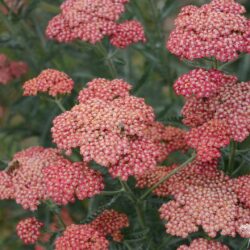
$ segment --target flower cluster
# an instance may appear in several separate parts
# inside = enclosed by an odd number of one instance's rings
[[[102,178],[101,174],[91,169],[84,163],[72,163],[70,162],[64,165],[64,166],[56,163],[48,167],[43,170],[43,180],[45,184],[47,197],[51,199],[56,203],[61,205],[65,205],[70,202],[75,202],[75,196],[80,200],[86,199],[91,197],[101,192],[104,188],[103,178]]]
[[[129,225],[129,223],[127,215],[118,212],[114,210],[105,210],[102,214],[97,217],[91,224],[94,228],[106,236],[112,236],[113,240],[118,242],[122,241],[123,237],[123,236],[120,231],[122,228],[130,226]]]
[[[227,75],[220,71],[215,69],[206,70],[202,68],[198,68],[191,71],[185,74],[178,78],[174,85],[174,89],[177,95],[181,95],[187,98],[190,97],[195,96],[198,98],[207,98],[214,95],[218,93],[223,85],[230,83],[237,83],[237,77],[229,75]]]
[[[233,60],[237,58],[239,53],[245,52],[249,54],[250,40],[249,36],[250,32],[249,20],[242,15],[245,11],[244,7],[232,0],[224,1],[226,0],[212,0],[211,3],[198,7],[190,5],[184,7],[175,21],[176,28],[170,35],[167,45],[168,50],[179,57],[190,60],[207,57],[214,57],[218,60],[224,62]]]
[[[160,136],[155,135],[162,132],[155,120],[153,110],[150,106],[146,105],[143,99],[135,97],[129,95],[130,85],[121,80],[116,80],[110,81],[103,79],[95,79],[87,85],[88,87],[80,92],[79,98],[80,104],[74,106],[71,110],[64,113],[55,118],[53,122],[52,133],[53,141],[57,144],[58,148],[69,151],[74,148],[78,147],[86,162],[93,160],[99,164],[108,168],[112,176],[118,176],[125,180],[131,175],[135,175],[140,173],[155,166],[157,161],[163,153],[164,148],[162,144]]]
[[[229,144],[230,139],[240,142],[248,137],[250,130],[250,112],[249,108],[250,104],[250,82],[246,82],[238,83],[236,77],[223,74],[223,73],[217,70],[212,70],[196,69],[180,77],[175,84],[176,93],[184,95],[187,99],[182,111],[182,115],[184,116],[184,123],[189,126],[194,127],[186,136],[187,142],[189,146],[197,149],[198,157],[204,161],[220,157],[219,149]]]
[[[122,48],[139,41],[145,42],[145,38],[143,29],[140,23],[136,21],[126,21],[120,24],[117,22],[121,15],[125,10],[125,4],[130,0],[91,0],[93,1],[85,0],[66,0],[61,6],[61,13],[53,18],[49,23],[46,32],[47,36],[60,42],[70,42],[79,39],[94,44],[102,40],[106,36],[110,37],[113,45]]]
[[[27,73],[28,69],[28,68],[27,64],[21,61],[10,61],[4,54],[0,54],[0,84],[6,84],[13,80],[18,78]]]
[[[193,240],[189,246],[185,245],[180,246],[177,250],[229,250],[229,246],[228,248],[227,246],[222,244],[222,243],[211,240],[207,240],[202,238],[198,238],[198,239]]]
[[[219,231],[223,235],[235,236],[238,232],[242,237],[240,228],[241,226],[250,222],[250,209],[244,208],[244,204],[240,203],[241,197],[238,197],[236,192],[233,191],[235,184],[233,180],[226,176],[221,171],[217,170],[213,167],[208,168],[204,167],[202,171],[196,171],[197,165],[191,163],[188,167],[172,177],[162,185],[162,190],[173,196],[175,199],[163,205],[162,206],[159,211],[162,219],[166,220],[166,225],[167,233],[185,238],[191,233],[198,231],[200,226],[211,237],[215,237]]]
[[[36,210],[41,201],[48,199],[51,199],[58,204],[66,204],[74,200],[75,195],[80,199],[85,199],[101,192],[104,187],[102,176],[98,173],[90,168],[84,163],[72,163],[61,156],[57,149],[46,149],[42,147],[33,147],[16,154],[6,172],[1,173],[1,178],[4,184],[0,193],[2,199],[10,198],[15,199],[18,204],[22,205],[24,209]]]
[[[105,237],[109,235],[113,236],[113,240],[118,241],[122,240],[122,236],[120,232],[121,229],[128,226],[128,219],[125,214],[119,213],[114,210],[106,210],[94,220],[90,224],[78,225],[73,224],[67,227],[62,236],[56,240],[56,250],[80,249],[83,250],[109,250],[109,245],[108,241]]]
[[[235,180],[236,183],[235,184],[234,191],[236,192],[239,199],[246,207],[250,208],[250,184],[249,186],[250,180],[250,175],[245,175],[247,176],[242,176],[236,179]]]
[[[90,225],[77,225],[73,224],[69,226],[68,226],[61,237],[57,238],[56,242],[55,243],[55,249],[58,250],[78,249],[81,250],[108,250],[109,244],[108,240],[106,239],[104,235],[103,235]]]
[[[112,35],[110,41],[113,46],[120,48],[125,48],[132,44],[140,42],[146,43],[146,40],[143,27],[138,21],[133,20],[131,21],[126,21],[122,23],[117,25],[115,31]]]
[[[39,76],[28,81],[24,83],[23,87],[25,96],[34,96],[38,94],[38,92],[48,92],[48,94],[54,97],[55,96],[59,94],[68,94],[72,91],[74,83],[72,79],[70,79],[68,75],[63,72],[61,72],[57,70],[52,69],[49,69],[42,71],[40,75]]]
[[[30,218],[24,219],[20,221],[16,227],[17,234],[20,239],[25,243],[23,244],[34,244],[38,239],[41,234],[40,231],[40,229],[45,225],[39,221],[34,217],[32,217]]]

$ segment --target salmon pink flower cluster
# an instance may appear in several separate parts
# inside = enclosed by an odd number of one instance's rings
[[[40,236],[41,235],[40,230],[44,225],[42,222],[38,221],[35,217],[31,217],[31,218],[24,219],[20,221],[16,227],[17,234],[20,239],[25,243],[23,244],[33,244],[37,241]]]
[[[221,62],[231,61],[237,58],[239,53],[250,53],[250,29],[249,20],[241,14],[245,13],[245,8],[233,0],[212,0],[211,3],[198,7],[191,5],[183,7],[179,15],[175,21],[175,28],[170,35],[167,45],[168,50],[172,53],[183,59],[187,59],[190,60],[207,57],[214,57]]]
[[[7,172],[1,172],[1,178],[4,184],[1,188],[1,199],[15,199],[18,204],[22,205],[24,209],[36,210],[39,204],[48,199],[52,199],[56,204],[65,205],[69,202],[75,201],[75,195],[82,200],[93,196],[99,193],[104,189],[104,185],[102,177],[99,173],[91,169],[84,163],[72,163],[68,160],[62,157],[57,149],[38,147],[32,147],[16,154],[6,171]]]
[[[249,136],[250,128],[250,82],[238,82],[236,77],[223,74],[223,73],[217,70],[212,70],[196,69],[180,77],[175,84],[176,93],[184,95],[187,99],[182,111],[182,115],[184,116],[184,123],[189,126],[193,127],[190,132],[186,134],[187,143],[189,146],[196,149],[198,153],[198,158],[208,161],[213,158],[219,158],[220,154],[219,149],[228,145],[231,139],[240,143]]]
[[[197,238],[199,239],[194,239],[189,246],[185,245],[180,246],[177,250],[231,250],[227,246],[219,242],[217,242],[212,240],[208,240],[201,238]]]
[[[200,226],[210,237],[214,238],[219,232],[223,235],[235,237],[237,233],[241,234],[239,228],[242,224],[250,223],[250,209],[245,207],[243,203],[240,202],[240,197],[238,197],[236,192],[233,191],[235,182],[220,171],[215,168],[206,168],[204,167],[202,172],[197,172],[196,169],[197,168],[196,164],[190,164],[189,166],[166,181],[162,187],[163,187],[168,194],[173,196],[174,200],[162,205],[159,211],[162,219],[166,221],[166,230],[169,234],[185,238],[191,233],[198,231]]]
[[[156,133],[158,134],[163,131],[154,130],[156,126],[155,116],[152,108],[145,103],[143,99],[129,95],[130,85],[121,80],[115,80],[111,81],[103,79],[95,79],[87,85],[87,88],[81,91],[78,98],[80,103],[54,119],[52,130],[52,137],[58,148],[69,152],[74,148],[79,148],[85,162],[93,160],[102,166],[107,167],[112,176],[116,177],[120,177],[125,180],[131,175],[135,175],[140,173],[155,166],[158,160],[164,153],[164,147],[160,135],[157,139]],[[151,133],[153,128],[155,133]]]
[[[52,96],[54,97],[60,94],[68,94],[72,91],[74,83],[72,79],[66,74],[57,70],[52,69],[48,69],[43,71],[42,71],[40,75],[35,78],[32,79],[25,82],[23,86],[25,96],[34,96],[38,94],[39,92],[42,93],[47,93]]]
[[[127,216],[114,210],[106,210],[89,224],[77,225],[73,224],[67,227],[62,236],[56,240],[56,250],[80,249],[89,250],[109,250],[109,243],[105,236],[111,235],[115,241],[120,241],[122,238],[120,231],[123,228],[129,225]]]
[[[6,55],[2,54],[0,54],[0,84],[4,84],[3,85],[7,84],[15,79],[19,78],[23,75],[27,73],[28,69],[28,67],[26,63],[22,61],[12,61],[8,59]]]
[[[125,4],[130,0],[91,0],[93,1],[85,0],[66,0],[61,6],[61,13],[54,17],[49,23],[46,32],[48,38],[56,40],[60,42],[71,42],[78,39],[84,41],[94,44],[101,41],[106,36],[110,37],[113,45],[120,48],[124,48],[133,43],[142,42],[146,42],[142,25],[137,21],[126,21],[122,23],[118,23],[119,18],[125,10]]]

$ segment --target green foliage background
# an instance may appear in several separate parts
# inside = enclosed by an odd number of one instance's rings
[[[0,12],[0,53],[6,53],[12,60],[24,60],[29,64],[30,70],[25,77],[5,86],[0,85],[0,105],[5,107],[6,113],[4,117],[0,122],[0,165],[3,169],[14,153],[32,145],[53,146],[50,133],[51,123],[54,117],[61,112],[55,104],[45,96],[33,97],[22,97],[22,82],[37,75],[45,68],[54,68],[65,72],[75,80],[75,89],[72,95],[63,99],[64,106],[69,108],[76,102],[75,98],[79,90],[90,80],[97,77],[113,78],[107,66],[112,61],[116,66],[118,73],[118,78],[122,78],[134,85],[134,91],[135,95],[145,98],[147,103],[153,106],[160,121],[181,127],[179,112],[183,104],[182,98],[176,96],[173,91],[172,86],[177,77],[198,65],[205,67],[211,67],[207,63],[201,60],[193,63],[182,61],[169,53],[165,48],[165,42],[173,25],[173,21],[182,5],[193,4],[199,5],[210,1],[194,0],[131,0],[123,17],[125,19],[135,18],[143,23],[148,41],[145,45],[140,44],[132,46],[124,50],[118,50],[110,46],[107,40],[102,41],[108,52],[105,56],[94,46],[79,41],[69,44],[61,44],[47,40],[44,34],[48,21],[59,12],[60,0],[29,0],[27,6],[21,9],[18,14],[11,13],[7,17]],[[126,198],[120,196],[114,197],[98,197],[90,201],[80,202],[68,206],[74,219],[78,222],[92,217],[103,209],[111,206],[129,214],[132,222],[131,228],[125,230],[126,238],[132,249],[142,250],[151,249],[175,249],[180,243],[187,242],[198,235],[192,235],[186,240],[175,237],[169,237],[164,231],[164,227],[158,216],[157,210],[164,200],[154,197],[150,197],[145,209],[146,213],[146,221],[150,225],[151,231],[146,230],[142,231],[138,228],[135,212]],[[15,234],[15,226],[19,219],[31,214],[13,202],[0,202],[0,250],[33,249],[32,247],[23,246]],[[237,75],[241,81],[249,81],[250,71],[250,55],[245,55],[241,59],[226,65],[220,65],[224,71]],[[236,175],[250,172],[250,154],[248,150],[249,142],[245,141],[239,148],[244,154],[238,153],[236,157],[236,164],[242,164]],[[230,245],[232,249],[246,249],[246,244],[240,239],[233,239],[229,237],[220,237],[220,240]],[[36,214],[48,222],[51,220],[51,212],[43,206]],[[172,156],[169,161],[182,161],[185,156],[177,154]],[[116,189],[117,183],[112,184],[106,173],[107,188]],[[111,249],[130,249],[118,244],[112,244]],[[250,0],[241,1],[250,13]],[[223,151],[225,161],[227,161],[228,148]],[[134,186],[133,180],[130,180],[130,187]],[[201,231],[199,235],[205,235]]]

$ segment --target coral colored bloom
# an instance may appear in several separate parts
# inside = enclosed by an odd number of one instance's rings
[[[31,218],[24,219],[19,222],[16,228],[17,234],[20,239],[25,243],[23,244],[35,244],[38,239],[40,235],[40,231],[41,227],[43,227],[44,224],[38,221],[35,217],[31,217]]]
[[[174,87],[176,94],[185,96],[186,97],[195,96],[198,98],[210,97],[218,93],[223,85],[230,83],[236,83],[237,81],[237,77],[229,75],[226,75],[220,71],[215,69],[207,70],[200,68],[193,70],[188,73],[183,75],[175,82]]]
[[[63,231],[63,235],[56,239],[55,244],[55,249],[58,250],[67,250],[71,249],[86,250],[108,250],[109,248],[109,243],[105,236],[93,227],[94,226],[88,225],[77,225],[73,224],[69,226],[68,226],[64,232]]]
[[[14,188],[14,197],[17,203],[23,206],[24,209],[36,210],[41,201],[47,199],[47,192],[43,177],[43,169],[51,165],[57,164],[63,166],[69,163],[69,161],[65,159],[60,155],[58,150],[49,148],[50,149],[46,149],[42,147],[32,147],[18,153],[14,155],[11,168],[7,170],[12,180]]]
[[[221,62],[231,61],[237,58],[239,53],[243,53],[244,52],[249,53],[250,40],[249,36],[250,32],[249,20],[242,15],[245,11],[244,7],[232,0],[212,0],[211,3],[198,7],[190,5],[183,8],[175,21],[175,28],[170,35],[167,45],[168,50],[179,57],[190,60],[207,57],[214,57]]]
[[[101,214],[93,221],[92,221],[90,225],[94,227],[97,231],[101,232],[103,235],[108,236],[112,236],[113,240],[118,242],[122,241],[123,237],[123,236],[120,231],[122,228],[130,226],[129,225],[129,223],[127,215],[123,214],[111,209],[112,210],[106,210]]]
[[[0,84],[6,84],[15,79],[19,78],[26,73],[27,73],[28,69],[28,67],[26,63],[21,61],[10,61],[5,54],[0,54]]]
[[[195,239],[191,242],[190,246],[184,245],[181,246],[176,249],[178,250],[231,250],[227,246],[219,242],[213,241],[214,240],[209,240],[201,238],[197,238],[199,239]]]
[[[191,164],[191,165],[172,177],[164,183],[165,189],[168,193],[174,196],[175,199],[163,205],[160,209],[161,218],[166,221],[166,229],[167,233],[185,238],[191,233],[198,231],[200,226],[211,237],[215,237],[219,231],[221,234],[235,237],[237,233],[241,234],[240,225],[250,223],[250,209],[244,208],[244,204],[241,203],[237,195],[233,190],[234,185],[234,181],[228,177],[222,172],[215,169],[207,169],[205,164],[202,172],[196,172],[196,166]]]
[[[242,176],[236,179],[235,180],[235,184],[234,189],[237,194],[238,197],[241,203],[242,202],[246,207],[250,208],[250,175],[245,175],[247,176]],[[250,230],[249,231],[250,233]]]
[[[63,72],[61,72],[57,70],[52,69],[49,69],[42,71],[40,75],[39,76],[28,81],[24,83],[23,87],[25,96],[34,96],[38,94],[38,92],[48,92],[49,95],[54,96],[55,96],[59,94],[68,94],[72,91],[74,83],[72,79],[70,79],[68,75]]]
[[[246,82],[236,83],[233,80],[227,83],[229,84],[225,84],[218,89],[218,93],[211,97],[207,98],[203,98],[189,97],[182,111],[184,118],[184,123],[187,125],[196,127],[204,124],[208,122],[213,119],[220,120],[227,124],[230,132],[230,138],[236,141],[241,142],[248,137],[250,130],[250,82]]]
[[[11,177],[5,172],[4,171],[0,171],[0,200],[9,199],[13,199],[14,195],[14,188]]]
[[[129,0],[91,0],[93,1],[85,0],[66,0],[61,6],[61,13],[53,18],[49,23],[46,32],[47,36],[51,39],[54,39],[60,42],[69,42],[78,39],[94,44],[102,40],[105,36],[109,36],[115,32],[117,24],[117,21],[121,15],[125,10],[125,5]]]
[[[155,116],[151,107],[145,104],[143,99],[131,96],[129,94],[130,85],[120,80],[113,80],[109,86],[108,81],[103,79],[94,79],[79,95],[80,104],[75,106],[70,110],[56,117],[53,122],[52,133],[53,140],[59,148],[70,152],[74,148],[80,148],[80,152],[83,156],[86,162],[93,160],[99,164],[108,168],[112,176],[119,176],[125,180],[131,175],[138,174],[147,169],[154,167],[162,154],[161,138],[151,131],[158,132],[156,128]]]
[[[230,132],[229,128],[225,122],[220,120],[210,120],[210,121],[201,126],[196,128],[192,128],[186,135],[187,145],[191,147],[196,149],[197,153],[197,161],[208,162],[221,156],[220,148],[227,146],[230,142]]]
[[[56,204],[65,205],[70,202],[75,202],[75,195],[81,200],[91,197],[101,192],[104,188],[104,184],[102,176],[98,172],[91,169],[84,163],[70,163],[63,165],[55,164],[43,169],[44,181],[46,188],[47,197],[53,200]]]
[[[143,27],[139,22],[135,20],[130,20],[132,21],[126,21],[122,23],[117,25],[114,33],[111,37],[110,41],[113,46],[120,48],[125,48],[131,45],[132,44],[140,42],[144,43],[147,41],[146,40]]]
[[[116,79],[111,81],[103,78],[96,78],[87,84],[87,88],[83,89],[79,93],[78,99],[79,103],[84,103],[90,99],[96,98],[99,99],[106,101],[112,101],[117,98],[120,97],[124,97],[129,96],[129,92],[132,88],[132,86],[126,82],[120,79]]]

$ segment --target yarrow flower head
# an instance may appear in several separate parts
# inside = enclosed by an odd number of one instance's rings
[[[32,147],[15,154],[12,162],[10,167],[7,172],[11,178],[14,188],[14,198],[18,204],[22,205],[24,209],[36,210],[41,201],[47,198],[46,188],[44,184],[42,169],[54,164],[59,164],[63,166],[69,162],[60,155],[58,150],[54,149],[46,149],[42,147]]]
[[[244,175],[246,176],[242,176],[235,179],[235,183],[234,190],[236,192],[239,199],[244,205],[250,209],[250,184],[249,186],[250,180],[250,175]],[[250,229],[250,226],[249,227]],[[249,231],[250,233],[250,230]]]
[[[14,188],[11,177],[4,171],[0,171],[0,184],[1,182],[0,189],[0,200],[9,199],[13,199],[14,195]]]
[[[250,209],[244,207],[237,195],[233,190],[234,180],[233,180],[223,174],[225,173],[215,169],[208,169],[204,166],[203,171],[197,173],[196,168],[197,166],[191,164],[190,166],[169,179],[164,184],[166,189],[168,184],[168,193],[172,195],[175,199],[161,206],[159,211],[162,219],[166,220],[166,229],[167,233],[185,238],[191,233],[198,231],[200,226],[211,237],[215,237],[219,231],[221,234],[235,237],[237,232],[243,237],[240,230],[240,225],[250,223]]]
[[[249,37],[250,31],[249,20],[242,15],[245,11],[244,7],[232,0],[212,0],[211,3],[198,7],[191,5],[183,7],[175,22],[175,28],[172,32],[167,43],[167,47],[171,53],[172,53],[183,59],[193,60],[194,59],[208,57],[214,57],[221,62],[231,61],[237,58],[239,53],[249,53],[250,40]]]
[[[103,179],[100,173],[91,169],[84,163],[74,163],[68,162],[68,164],[63,165],[55,164],[43,169],[44,181],[46,187],[47,197],[53,200],[56,204],[65,205],[69,203],[75,201],[75,196],[77,196],[79,200],[89,198],[101,192],[104,188],[104,184]]]
[[[129,96],[129,92],[132,88],[132,86],[126,82],[120,79],[116,79],[111,81],[103,78],[97,78],[86,84],[87,88],[84,89],[79,92],[78,99],[79,103],[86,103],[89,99],[93,99],[95,98],[106,101],[112,101],[117,98],[121,97],[125,97]]]
[[[129,225],[129,223],[128,218],[126,214],[120,213],[112,209],[113,210],[106,210],[93,221],[91,222],[91,226],[92,226],[101,233],[106,236],[112,236],[113,240],[118,242],[122,241],[123,237],[123,236],[120,231],[122,228],[130,226]]]
[[[231,250],[227,246],[219,242],[217,242],[212,240],[208,240],[201,238],[197,238],[199,239],[194,239],[189,246],[185,245],[181,245],[177,250]]]
[[[141,42],[145,43],[147,41],[146,40],[143,27],[139,22],[135,20],[130,20],[132,21],[126,21],[122,23],[117,25],[115,31],[111,37],[110,41],[113,46],[120,48],[125,48],[135,43]]]
[[[107,167],[113,176],[119,176],[126,180],[129,175],[133,175],[144,170],[155,166],[157,159],[161,153],[161,140],[151,133],[147,132],[155,125],[155,116],[151,107],[145,104],[143,99],[131,96],[129,94],[130,85],[120,80],[112,80],[109,87],[105,79],[96,79],[91,82],[85,90],[81,91],[79,98],[80,104],[75,106],[70,110],[55,118],[53,122],[52,135],[54,141],[60,149],[68,151],[78,147],[86,162],[93,160],[99,164]]]
[[[198,98],[207,98],[216,94],[220,91],[221,87],[222,86],[229,83],[236,83],[237,81],[237,77],[229,75],[227,75],[220,71],[215,69],[207,70],[200,68],[193,70],[186,74],[182,76],[175,82],[174,87],[176,94],[185,96],[186,97],[195,96]]]
[[[72,91],[74,83],[72,79],[66,74],[57,70],[52,69],[48,69],[43,71],[42,71],[40,75],[39,76],[28,81],[24,83],[23,87],[25,96],[34,96],[38,94],[40,92],[48,92],[48,94],[54,97],[55,96],[59,94],[68,94]]]
[[[187,145],[191,147],[196,149],[197,153],[197,160],[199,161],[208,162],[221,156],[220,148],[227,146],[230,142],[230,131],[225,121],[217,120],[214,119],[197,128],[194,128],[186,134]]]
[[[44,225],[42,222],[38,221],[35,217],[31,217],[31,218],[24,219],[19,222],[16,228],[17,234],[20,239],[25,243],[23,244],[32,244],[36,243],[40,235],[41,235],[40,230]]]
[[[23,75],[27,73],[28,69],[28,67],[26,63],[21,61],[10,61],[5,54],[0,54],[0,84],[4,84],[4,85],[10,82],[15,79],[19,78]]]
[[[112,45],[123,49],[133,43],[142,42],[146,42],[142,25],[137,21],[126,21],[122,23],[118,23],[118,20],[125,10],[125,4],[130,0],[91,0],[93,1],[85,0],[66,0],[61,6],[61,13],[53,18],[49,23],[46,32],[47,36],[51,39],[54,39],[60,42],[71,42],[78,39],[94,44],[101,41],[106,36],[110,37]]]
[[[187,133],[187,144],[193,148],[197,149],[200,160],[204,156],[203,162],[210,159],[208,158],[220,157],[219,149],[228,145],[230,140],[233,139],[234,141],[241,142],[247,138],[250,132],[250,82],[244,82],[238,83],[236,77],[223,74],[223,73],[217,70],[211,70],[197,69],[180,77],[175,84],[176,93],[184,95],[187,99],[182,111],[182,115],[184,116],[184,123],[189,126],[194,127],[191,131]],[[196,139],[200,136],[199,140]]]
[[[81,250],[108,250],[109,248],[109,243],[105,236],[93,227],[94,226],[88,225],[77,225],[73,224],[69,226],[68,226],[64,232],[63,231],[63,235],[58,238],[57,239],[55,243],[55,249],[58,250],[78,249]]]

